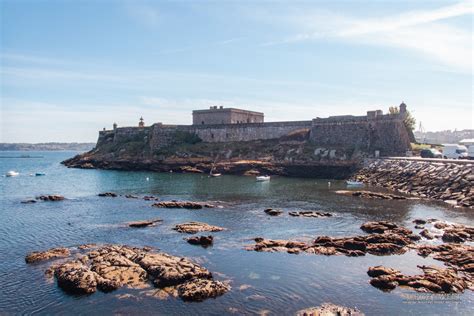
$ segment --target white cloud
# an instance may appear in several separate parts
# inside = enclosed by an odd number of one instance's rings
[[[474,8],[471,1],[464,1],[456,4],[432,10],[416,11],[411,11],[390,16],[373,18],[361,18],[346,16],[330,12],[306,13],[299,13],[299,18],[285,19],[303,29],[303,32],[282,40],[263,43],[264,46],[282,44],[286,44],[311,40],[329,39],[382,46],[386,46],[414,51],[419,54],[459,70],[471,73],[472,67],[472,46],[473,40],[472,29],[467,30],[440,21],[452,18],[474,14]]]

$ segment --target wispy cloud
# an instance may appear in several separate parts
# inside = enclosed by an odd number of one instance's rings
[[[300,13],[300,18],[286,19],[301,28],[302,32],[281,40],[266,42],[261,45],[265,46],[294,43],[312,40],[335,40],[381,46],[388,46],[396,48],[411,50],[447,65],[463,71],[471,71],[472,63],[472,30],[466,30],[443,22],[443,20],[474,14],[473,3],[469,0],[452,5],[430,10],[419,10],[406,12],[389,16],[372,18],[359,18],[351,16],[346,16],[330,12]]]

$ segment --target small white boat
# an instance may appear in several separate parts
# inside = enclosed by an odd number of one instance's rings
[[[349,186],[363,186],[364,184],[363,182],[355,181],[353,181],[347,180],[346,183]]]
[[[221,173],[210,173],[210,177],[218,177],[222,175]]]
[[[270,176],[257,176],[256,179],[256,181],[260,182],[264,181],[268,181],[270,180]]]
[[[19,175],[19,173],[15,171],[9,171],[6,173],[6,177],[14,177]]]

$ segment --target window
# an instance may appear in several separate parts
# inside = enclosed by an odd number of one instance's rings
[[[201,124],[204,125],[205,124],[203,120]]]
[[[214,139],[214,135],[215,134],[211,133],[211,138]]]
[[[250,123],[250,118],[248,118],[247,121],[247,123]]]

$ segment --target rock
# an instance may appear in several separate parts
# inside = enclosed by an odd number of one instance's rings
[[[127,194],[129,195],[125,195],[125,198],[134,199],[138,199],[139,197],[138,196]]]
[[[243,175],[246,176],[256,176],[260,175],[260,172],[257,170],[249,170],[245,171]]]
[[[181,233],[194,233],[201,232],[205,231],[216,232],[224,230],[224,228],[207,224],[208,223],[197,222],[191,221],[193,222],[182,223],[184,224],[179,224],[174,227],[174,230],[176,230]]]
[[[427,239],[431,240],[435,238],[434,237],[427,229],[423,229],[420,233],[420,235]]]
[[[372,267],[369,267],[369,269],[367,273],[370,277],[378,277],[382,275],[387,275],[400,274],[400,271],[394,269],[381,266],[376,266]]]
[[[116,193],[112,192],[106,192],[102,193],[99,193],[98,196],[103,197],[117,197],[118,195]]]
[[[151,226],[155,226],[157,222],[158,223],[163,221],[160,219],[153,219],[151,220],[136,221],[127,223],[129,227],[139,228]]]
[[[403,275],[397,270],[380,266],[376,267],[370,267],[368,273],[368,274],[374,278],[370,280],[370,284],[382,290],[391,290],[400,285],[414,289],[416,291],[422,292],[443,293],[449,294],[454,293],[462,293],[464,290],[469,288],[469,284],[464,277],[457,274],[456,271],[450,269],[446,269],[430,266],[417,266],[423,270],[423,275],[407,276]]]
[[[92,271],[81,263],[75,262],[71,262],[60,265],[55,271],[55,275],[57,279],[58,286],[67,292],[72,293],[87,294],[94,293],[97,289],[97,279],[98,277],[96,273]]]
[[[467,276],[472,283],[474,279],[474,272],[473,268],[474,260],[474,247],[469,245],[457,244],[443,244],[439,245],[421,245],[417,247],[417,253],[421,256],[425,257],[431,255],[433,255],[434,260],[439,260],[444,262],[448,267],[452,267],[461,272],[467,275]]]
[[[408,198],[400,195],[396,195],[388,193],[384,193],[367,191],[353,191],[343,190],[339,190],[334,193],[338,194],[350,196],[359,197],[371,199],[381,199],[400,200],[404,200]]]
[[[63,196],[59,195],[43,195],[36,197],[37,200],[48,201],[61,201],[65,199]]]
[[[264,212],[269,215],[273,216],[277,216],[283,213],[283,211],[279,210],[274,210],[276,209],[267,208],[269,209],[265,209]]]
[[[422,219],[416,219],[411,222],[417,225],[423,225],[427,223],[427,221]]]
[[[312,217],[316,218],[325,217],[330,217],[334,216],[332,214],[327,212],[313,211],[293,211],[288,213],[290,214],[288,215],[297,217],[301,216],[302,217]]]
[[[201,209],[204,207],[208,208],[212,208],[216,206],[210,204],[198,202],[178,201],[164,201],[162,202],[158,202],[153,204],[152,206],[156,207],[167,208],[175,208],[196,209]]]
[[[313,254],[330,255],[363,256],[367,253],[374,255],[384,255],[401,254],[407,251],[407,246],[412,245],[415,241],[421,237],[413,235],[411,231],[405,228],[389,222],[367,222],[360,227],[367,231],[383,232],[351,237],[342,237],[334,238],[327,236],[319,236],[311,243],[282,240],[270,240],[259,237],[255,238],[255,245],[245,247],[244,249],[262,252],[286,252],[294,254],[305,252]]]
[[[212,279],[212,274],[206,269],[196,264],[185,258],[177,257],[162,253],[150,253],[143,256],[137,263],[146,270],[154,279],[155,286],[161,288],[178,285],[194,278]]]
[[[364,231],[368,233],[383,233],[390,230],[394,229],[398,227],[396,224],[390,222],[384,221],[379,221],[377,222],[367,222],[363,224],[360,228]]]
[[[153,200],[157,200],[159,199],[153,196],[144,196],[143,199],[147,201]]]
[[[46,251],[38,252],[32,252],[28,254],[25,258],[26,263],[33,263],[48,260],[55,258],[62,258],[70,256],[70,251],[66,248],[60,247],[58,248],[53,248]]]
[[[31,199],[27,200],[24,200],[20,202],[23,204],[32,204],[37,202],[37,200]]]
[[[230,290],[230,286],[222,282],[213,280],[211,272],[186,258],[172,256],[165,253],[159,253],[149,252],[149,248],[138,248],[120,245],[99,246],[72,260],[52,265],[47,269],[46,274],[52,274],[56,277],[58,286],[69,293],[90,294],[98,290],[108,292],[126,286],[137,288],[147,287],[150,280],[158,287],[169,293],[175,293],[184,300],[199,301],[212,297],[216,297]]]
[[[330,303],[325,303],[317,307],[312,307],[298,311],[295,316],[363,316],[364,314],[356,308],[350,308],[342,306],[335,305]]]
[[[208,298],[214,298],[220,296],[224,294],[230,290],[230,286],[222,282],[206,279],[193,279],[183,284],[178,286],[178,294],[183,300],[190,301],[201,301]]]
[[[186,239],[188,243],[195,245],[200,245],[204,247],[207,247],[213,244],[213,236],[209,235],[210,236],[194,236]]]
[[[190,166],[184,166],[179,169],[183,172],[192,173],[203,173],[205,172],[197,168]]]

